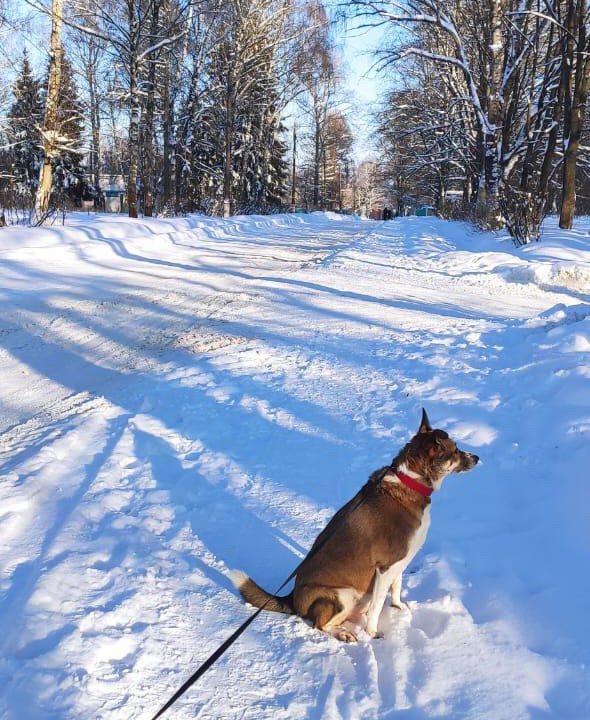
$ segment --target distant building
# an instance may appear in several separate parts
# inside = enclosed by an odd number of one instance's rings
[[[427,205],[421,205],[416,209],[415,214],[417,216],[422,216],[420,217],[429,216],[436,216],[436,210],[433,206]]]
[[[120,213],[126,211],[127,207],[127,189],[125,179],[121,174],[111,175],[100,175],[100,185],[101,199],[104,206],[104,211],[111,213]]]

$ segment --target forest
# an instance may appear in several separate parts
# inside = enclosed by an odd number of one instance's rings
[[[586,0],[409,0],[397,3],[360,0],[328,6],[317,0],[133,0],[1,1],[0,34],[8,39],[0,60],[0,199],[4,221],[38,224],[74,208],[105,209],[105,195],[120,195],[120,205],[131,217],[199,213],[218,215],[321,209],[368,213],[374,204],[392,204],[401,215],[422,202],[433,206],[441,217],[466,218],[487,229],[506,227],[518,245],[538,239],[544,216],[558,212],[562,228],[572,228],[574,215],[588,207],[587,101],[590,79],[589,12]],[[355,143],[353,116],[358,110],[343,89],[347,67],[337,38],[350,26],[381,30],[379,46],[369,49],[382,92],[370,112],[372,151],[367,153]]]

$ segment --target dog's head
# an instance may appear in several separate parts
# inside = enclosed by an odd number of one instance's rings
[[[410,441],[403,449],[397,459],[397,468],[402,464],[425,480],[435,489],[439,487],[442,481],[448,474],[469,471],[479,462],[479,456],[459,449],[456,444],[445,431],[431,427],[426,411],[423,408],[422,419],[418,431]]]

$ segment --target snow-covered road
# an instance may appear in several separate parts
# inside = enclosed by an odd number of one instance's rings
[[[590,254],[582,231],[561,236],[550,224],[544,243],[517,254],[508,242],[431,218],[410,218],[386,224],[320,214],[308,216],[133,221],[115,217],[73,217],[64,228],[0,230],[0,363],[0,717],[7,720],[147,719],[188,675],[249,614],[227,578],[227,569],[240,568],[271,590],[288,575],[332,513],[414,433],[424,404],[434,422],[483,458],[471,474],[448,479],[434,500],[432,532],[409,572],[404,595],[412,614],[385,608],[380,621],[386,638],[347,646],[315,632],[298,618],[265,614],[169,713],[168,718],[403,718],[587,720],[590,715],[589,527],[590,337]]]

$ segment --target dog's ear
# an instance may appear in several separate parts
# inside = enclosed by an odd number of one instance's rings
[[[419,433],[431,432],[432,428],[426,412],[424,408],[422,410],[422,416],[421,423],[418,432]]]

